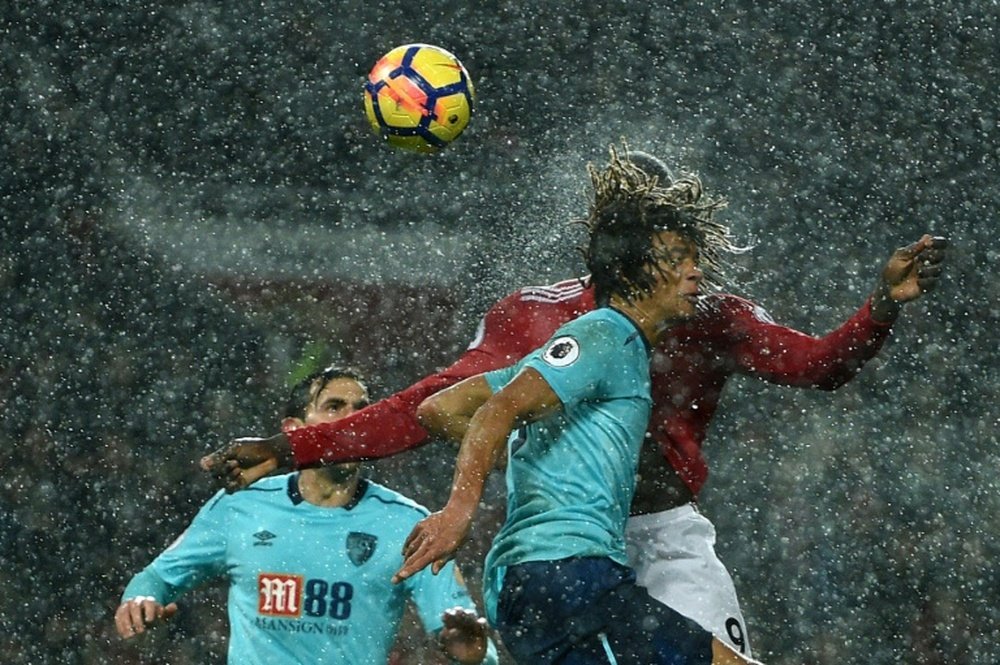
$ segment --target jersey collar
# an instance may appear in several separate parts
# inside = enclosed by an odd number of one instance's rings
[[[634,320],[625,313],[611,305],[605,306],[616,313],[627,322],[635,330],[626,340],[626,345],[638,337],[643,343],[648,358],[652,356],[652,348],[647,338]]]

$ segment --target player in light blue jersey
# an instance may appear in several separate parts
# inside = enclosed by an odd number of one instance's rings
[[[528,560],[557,560],[569,555],[609,557],[620,564],[626,564],[624,530],[634,490],[640,440],[632,434],[638,429],[645,430],[650,414],[649,345],[632,320],[615,309],[601,308],[561,327],[547,345],[512,367],[484,374],[492,393],[498,392],[528,367],[542,376],[562,407],[546,419],[525,424],[508,443],[507,520],[495,538],[485,564],[488,576],[511,564]],[[493,607],[500,580],[487,578],[483,584],[489,607]]]
[[[391,584],[392,575],[402,564],[401,553],[406,535],[428,511],[408,498],[359,476],[359,465],[351,462],[267,478],[238,494],[218,493],[201,509],[186,531],[127,585],[115,617],[118,633],[127,639],[177,612],[175,598],[211,578],[229,579],[228,611],[230,627],[228,662],[235,664],[345,663],[354,665],[386,663],[408,600],[413,602],[427,632],[437,636],[446,655],[458,663],[497,663],[497,654],[456,567],[451,565],[439,576],[426,571],[401,585]],[[338,419],[368,404],[367,390],[356,372],[332,368],[303,379],[291,392],[283,425],[287,429]]]
[[[625,525],[634,491],[639,451],[650,416],[649,351],[669,327],[694,316],[702,274],[697,263],[707,235],[718,232],[709,210],[696,205],[701,184],[695,179],[680,180],[666,189],[614,151],[608,169],[592,172],[594,196],[588,221],[589,239],[586,254],[599,308],[561,327],[547,343],[513,367],[471,378],[424,401],[419,410],[422,424],[435,433],[462,438],[450,499],[443,509],[420,522],[405,543],[406,562],[394,579],[403,583],[429,566],[440,572],[467,535],[487,477],[507,444],[508,515],[487,557],[484,587],[488,615],[519,663],[671,665],[748,662],[701,627],[649,596],[626,563]]]

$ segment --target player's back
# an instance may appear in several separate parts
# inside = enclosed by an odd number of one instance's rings
[[[471,348],[486,351],[497,358],[496,368],[516,362],[545,343],[560,326],[595,308],[593,290],[588,284],[586,278],[573,278],[545,286],[527,286],[499,301],[485,316]]]

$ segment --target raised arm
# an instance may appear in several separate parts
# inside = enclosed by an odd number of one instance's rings
[[[404,564],[393,579],[398,583],[431,564],[435,574],[449,561],[466,538],[481,497],[486,480],[501,452],[508,436],[516,427],[532,422],[561,408],[561,402],[544,378],[535,369],[527,368],[520,372],[503,388],[489,397],[470,420],[459,451],[450,497],[443,510],[430,515],[415,526],[404,546]],[[464,384],[466,391],[480,393],[487,379],[477,377]],[[462,399],[456,385],[456,392],[443,398],[458,403]]]
[[[925,234],[919,241],[893,252],[883,268],[873,294],[857,312],[835,330],[821,337],[815,337],[775,323],[760,310],[745,302],[741,305],[727,304],[740,340],[733,350],[733,358],[741,371],[780,384],[831,390],[839,387],[854,377],[863,365],[878,353],[885,341],[902,305],[913,300],[934,289],[941,272],[948,242]]]

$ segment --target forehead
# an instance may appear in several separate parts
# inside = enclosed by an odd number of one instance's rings
[[[677,250],[687,251],[693,253],[697,253],[697,245],[693,238],[676,231],[660,231],[653,235],[652,244],[653,249],[664,249],[672,251]]]
[[[312,402],[318,404],[333,399],[338,399],[347,402],[353,402],[367,397],[367,388],[355,379],[340,377],[331,380],[320,388],[321,384],[318,380],[312,390]]]

